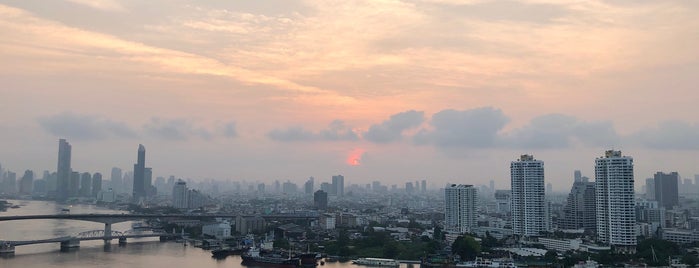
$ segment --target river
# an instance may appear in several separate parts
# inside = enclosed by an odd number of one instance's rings
[[[80,248],[66,252],[61,252],[59,243],[18,246],[13,256],[6,256],[0,259],[0,268],[11,267],[25,268],[38,267],[128,267],[168,268],[185,267],[201,268],[210,267],[251,268],[242,265],[240,256],[230,256],[221,260],[213,259],[209,251],[173,242],[159,242],[157,238],[145,238],[141,239],[129,239],[126,245],[120,246],[115,239],[109,246],[105,246],[104,241],[81,241]],[[44,239],[72,235],[85,231],[100,230],[104,228],[104,224],[71,220],[21,220],[0,222],[0,240],[21,240]],[[59,214],[65,206],[48,201],[7,200],[15,205],[20,205],[20,208],[13,209],[9,208],[6,212],[0,212],[0,216],[51,214]],[[121,213],[123,212],[89,205],[74,205],[69,208],[71,213],[79,214],[86,213]],[[359,267],[351,264],[335,262],[319,266],[325,268],[348,268]],[[131,229],[131,222],[112,224],[112,230],[119,231],[125,231]]]

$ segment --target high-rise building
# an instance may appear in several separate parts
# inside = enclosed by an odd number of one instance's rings
[[[332,176],[332,187],[336,196],[341,197],[344,195],[344,176],[340,175],[335,175],[337,176]]]
[[[22,194],[28,195],[32,194],[33,188],[33,184],[34,178],[33,171],[29,170],[26,170],[23,176],[20,180],[19,187],[19,193]]]
[[[317,209],[322,210],[323,210],[327,209],[328,201],[328,193],[322,190],[319,190],[314,193],[314,205]]]
[[[71,166],[71,145],[64,139],[60,139],[59,142],[58,154],[57,175],[57,190],[56,194],[59,201],[65,201],[70,195],[70,185],[72,173]]]
[[[146,198],[145,177],[145,156],[146,152],[145,147],[141,144],[139,144],[138,152],[137,157],[137,162],[134,166],[133,177],[133,200],[138,203],[142,199]]]
[[[543,232],[548,231],[548,223],[545,199],[544,172],[544,162],[539,160],[535,160],[532,155],[523,155],[516,161],[511,162],[511,203],[512,223],[513,233],[516,235],[529,237],[534,236],[539,236]]]
[[[471,185],[455,184],[446,185],[445,192],[445,230],[454,232],[463,233],[471,232],[471,229],[477,226],[476,215],[476,208],[477,192],[476,188]]]
[[[90,173],[89,172],[85,172],[81,174],[80,186],[80,190],[79,192],[81,197],[88,197],[91,195],[92,191],[91,184],[92,186],[92,177]]]
[[[654,189],[655,193],[654,198],[658,201],[658,205],[664,208],[669,210],[678,205],[679,204],[678,193],[678,186],[679,176],[677,172],[666,173],[660,172],[654,173]]]
[[[68,197],[77,197],[79,196],[80,182],[80,173],[76,171],[72,171],[70,177],[68,193]]]
[[[573,185],[567,199],[567,201],[563,209],[563,216],[559,224],[559,228],[564,229],[585,229],[585,231],[592,232],[596,231],[596,215],[595,182],[589,182],[588,177],[582,177],[578,171],[576,171]]]
[[[405,190],[407,194],[411,194],[414,193],[414,189],[413,184],[412,182],[406,182],[405,185]]]
[[[96,198],[98,195],[101,190],[102,192],[102,174],[98,172],[96,173],[94,173],[92,177],[92,191],[91,196]]]
[[[427,184],[426,180],[422,180],[421,183],[421,190],[423,193],[427,191]]]
[[[656,200],[655,191],[656,193],[655,186],[655,182],[654,178],[647,178],[645,184],[646,188],[645,186],[646,193],[645,191],[645,198],[649,200]]]
[[[313,194],[314,186],[314,179],[313,177],[309,177],[309,178],[304,185],[304,193],[308,195],[312,195]]]
[[[181,180],[179,180],[174,184],[172,192],[172,207],[180,209],[184,209],[188,208],[188,190],[185,182]]]
[[[622,252],[631,253],[635,252],[636,240],[634,185],[633,157],[622,156],[622,151],[608,150],[603,157],[599,157],[595,159],[596,199],[596,207],[597,235],[600,242],[613,246],[617,252]]]
[[[113,167],[111,170],[110,182],[112,190],[116,193],[122,193],[123,191],[123,178],[122,171],[121,169],[117,167]]]
[[[152,180],[153,174],[152,172],[152,168],[148,167],[147,166],[144,170],[144,189],[146,196],[147,197],[151,197],[156,195],[157,194],[157,190],[153,185]]]

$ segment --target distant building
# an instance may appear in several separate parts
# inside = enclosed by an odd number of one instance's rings
[[[72,173],[71,166],[71,145],[64,139],[60,139],[59,142],[58,156],[57,173],[57,199],[60,201],[65,201],[70,195],[71,191],[70,189]]]
[[[71,197],[78,197],[79,193],[80,185],[80,181],[81,177],[79,172],[73,171],[71,173],[69,185],[69,191],[68,196]]]
[[[33,171],[29,170],[26,170],[23,176],[20,181],[19,186],[19,193],[21,194],[28,195],[32,194],[33,190],[33,186],[34,176]]]
[[[595,183],[589,181],[589,178],[580,176],[579,170],[574,174],[575,179],[563,210],[563,216],[559,223],[559,229],[584,229],[587,231],[592,232],[596,231],[596,208],[595,187]]]
[[[188,204],[188,190],[185,182],[181,180],[178,180],[173,187],[172,194],[172,205],[174,208],[181,209],[186,209],[189,207]]]
[[[314,189],[314,179],[313,177],[309,177],[309,178],[304,185],[304,192],[306,195],[310,195],[314,193],[313,191]]]
[[[265,229],[265,221],[262,217],[256,216],[237,216],[235,224],[236,232],[240,233],[241,235],[245,235],[250,233],[262,231]]]
[[[548,231],[547,207],[545,201],[544,170],[544,161],[536,160],[530,155],[523,155],[516,161],[511,162],[511,194],[512,198],[511,202],[512,224],[513,232],[515,235],[528,237],[533,236],[540,236],[542,232]]]
[[[80,188],[79,192],[81,197],[90,197],[92,192],[92,186],[91,188],[92,182],[92,175],[88,172],[84,172],[81,176],[80,184]]]
[[[92,191],[91,196],[93,197],[97,197],[98,193],[102,190],[102,174],[98,172],[98,173],[93,174],[92,179]]]
[[[320,210],[326,210],[328,205],[328,193],[322,190],[319,190],[314,193],[314,207]]]
[[[145,166],[145,157],[146,151],[145,147],[141,144],[139,144],[137,155],[137,162],[134,166],[133,177],[133,194],[132,196],[135,203],[139,202],[141,200],[146,198],[145,172],[146,167]]]
[[[603,157],[599,157],[595,161],[596,197],[596,208],[597,232],[598,240],[615,248],[617,252],[631,253],[635,252],[635,247],[637,243],[635,213],[634,187],[633,158],[626,156],[622,156],[621,151],[608,150]]]
[[[326,230],[330,230],[335,229],[336,225],[336,220],[335,215],[327,213],[325,214],[320,215],[319,220],[319,224],[320,228]]]
[[[507,214],[511,212],[511,190],[495,190],[494,195],[494,197],[496,201],[496,210],[498,213]]]
[[[121,169],[117,167],[113,167],[111,170],[110,182],[112,190],[117,193],[119,193],[123,192],[123,186],[122,171]]]
[[[657,200],[659,205],[667,209],[671,209],[679,204],[678,193],[678,186],[679,176],[677,172],[666,173],[658,172],[654,174],[653,182],[654,181],[655,200]]]
[[[344,194],[344,176],[340,175],[335,175],[337,176],[332,176],[332,184],[333,192],[330,193],[333,194],[341,198]]]
[[[454,184],[449,184],[445,189],[445,230],[447,231],[463,233],[467,233],[471,232],[471,229],[477,226],[476,217],[476,211],[477,190],[472,185]]]
[[[218,239],[223,239],[231,237],[231,226],[229,222],[227,221],[221,221],[223,222],[219,222],[203,225],[202,228],[202,234],[209,235],[214,237]]]
[[[656,192],[655,187],[655,182],[654,178],[648,178],[646,179],[645,190],[646,190],[645,195],[646,199],[651,200],[656,200],[655,193]]]

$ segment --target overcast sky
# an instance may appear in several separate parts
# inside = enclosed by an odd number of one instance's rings
[[[558,190],[569,190],[575,168],[592,178],[595,158],[612,147],[634,158],[637,187],[656,171],[677,171],[687,179],[699,172],[699,90],[699,1],[423,0],[320,1],[138,0],[0,0],[0,165],[15,172],[56,170],[58,138],[66,138],[73,146],[73,170],[108,173],[113,166],[132,170],[139,142],[147,148],[147,162],[156,176],[271,181],[276,179],[300,182],[313,175],[317,181],[328,181],[333,174],[343,174],[347,183],[366,183],[376,180],[402,187],[403,182],[426,178],[434,187],[447,183],[486,184],[493,179],[498,188],[509,188],[509,163],[524,153],[544,161],[546,178]]]

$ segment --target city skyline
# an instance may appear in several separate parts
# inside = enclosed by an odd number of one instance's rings
[[[147,144],[154,177],[174,174],[181,177],[268,181],[344,175],[348,182],[367,183],[378,179],[390,185],[426,178],[433,186],[452,182],[485,186],[492,179],[498,189],[509,188],[507,164],[521,154],[533,154],[547,163],[546,179],[559,192],[569,191],[572,170],[594,174],[594,159],[602,150],[619,149],[634,156],[636,177],[651,178],[656,171],[677,172],[684,178],[699,174],[694,164],[699,154],[699,123],[695,117],[699,63],[698,4],[686,1],[638,2],[513,1],[509,2],[432,0],[328,3],[312,1],[257,2],[205,1],[154,1],[142,2],[105,0],[19,1],[0,0],[0,34],[9,37],[0,41],[2,95],[0,137],[9,142],[0,152],[0,163],[16,172],[51,170],[56,166],[55,140],[64,138],[73,145],[72,169],[108,174],[112,166],[130,170],[134,144]]]

